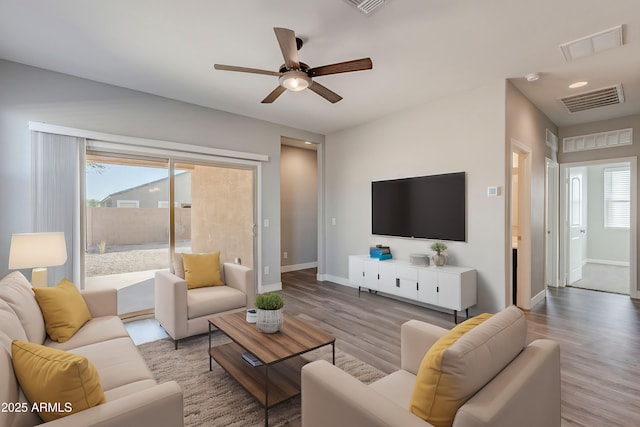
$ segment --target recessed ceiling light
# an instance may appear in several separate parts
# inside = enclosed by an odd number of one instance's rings
[[[304,144],[308,145],[312,145],[312,142],[306,141],[304,141]]]
[[[569,85],[569,88],[573,89],[583,87],[587,85],[589,83],[586,81],[579,81],[574,83],[573,83]]]

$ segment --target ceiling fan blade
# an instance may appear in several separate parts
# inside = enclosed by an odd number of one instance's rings
[[[313,81],[311,85],[307,88],[309,89],[326,99],[331,103],[335,103],[343,99],[342,97],[324,86],[314,81]]]
[[[282,86],[277,86],[270,94],[261,101],[261,103],[273,103],[282,93],[286,91],[286,88]]]
[[[252,68],[232,66],[220,64],[214,64],[214,68],[217,70],[231,71],[258,74],[268,75],[275,76],[280,76],[282,73],[271,71]]]
[[[297,50],[296,38],[294,31],[288,29],[275,27],[274,29],[287,69],[293,69],[297,70],[300,68]]]
[[[328,75],[342,73],[356,71],[372,69],[373,65],[370,58],[364,58],[355,60],[317,67],[312,68],[308,70],[308,75],[312,77]]]

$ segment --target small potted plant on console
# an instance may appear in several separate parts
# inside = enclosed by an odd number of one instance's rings
[[[256,295],[255,305],[257,312],[256,326],[264,333],[273,333],[277,332],[281,329],[283,318],[282,309],[284,305],[284,300],[282,296],[273,292]]]
[[[437,253],[433,257],[433,261],[436,266],[442,266],[446,264],[447,258],[445,251],[447,250],[446,244],[442,242],[436,242],[431,245],[431,249]]]

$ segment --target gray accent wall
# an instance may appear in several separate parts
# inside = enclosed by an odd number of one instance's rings
[[[262,234],[263,266],[270,266],[270,275],[263,275],[263,285],[280,285],[280,147],[282,135],[322,144],[325,136],[314,133],[131,90],[7,61],[0,60],[0,200],[2,204],[0,211],[0,275],[6,275],[11,234],[31,231],[31,157],[29,121],[33,121],[120,135],[154,139],[269,155],[262,168],[262,217],[269,220],[269,227],[259,227]]]
[[[326,278],[343,283],[348,281],[348,255],[367,254],[370,246],[378,243],[390,245],[394,258],[408,260],[411,253],[431,253],[430,246],[433,241],[377,236],[371,234],[371,181],[454,172],[467,172],[467,242],[448,242],[449,264],[477,269],[478,289],[478,305],[469,311],[473,314],[488,311],[495,312],[505,307],[507,298],[505,290],[507,244],[504,189],[506,181],[505,170],[505,80],[497,79],[487,86],[450,95],[438,101],[409,109],[357,127],[327,135],[325,146],[325,184]],[[487,197],[488,186],[501,186],[503,196]]]
[[[507,81],[506,100],[506,154],[508,161],[511,161],[511,142],[514,140],[530,149],[531,163],[530,192],[530,233],[531,260],[527,267],[530,271],[531,294],[532,298],[544,291],[545,287],[544,273],[545,259],[545,157],[552,158],[551,149],[546,146],[546,128],[558,135],[557,126],[552,122],[513,85]],[[522,260],[519,260],[519,268],[522,268]],[[511,279],[507,277],[506,282],[510,283]],[[509,210],[510,202],[505,206]]]
[[[317,151],[282,145],[281,150],[281,244],[282,266],[298,266],[317,262],[318,206],[318,180]],[[287,259],[284,258],[284,252],[287,252]]]

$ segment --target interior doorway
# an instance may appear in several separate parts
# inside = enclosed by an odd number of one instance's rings
[[[524,309],[530,309],[531,305],[531,228],[530,224],[531,218],[531,153],[529,147],[513,139],[511,145],[511,182],[510,186],[511,238],[512,249],[511,254],[511,275],[512,281],[510,302]]]
[[[607,292],[626,294],[636,298],[636,213],[635,182],[637,174],[635,158],[623,158],[566,164],[561,165],[561,175],[565,183],[560,187],[563,224],[561,244],[561,281],[562,285]]]
[[[281,177],[280,191],[281,209],[281,272],[287,272],[318,267],[319,237],[318,228],[319,222],[318,218],[319,204],[318,190],[319,186],[318,145],[313,143],[290,138],[282,137],[281,154]]]

